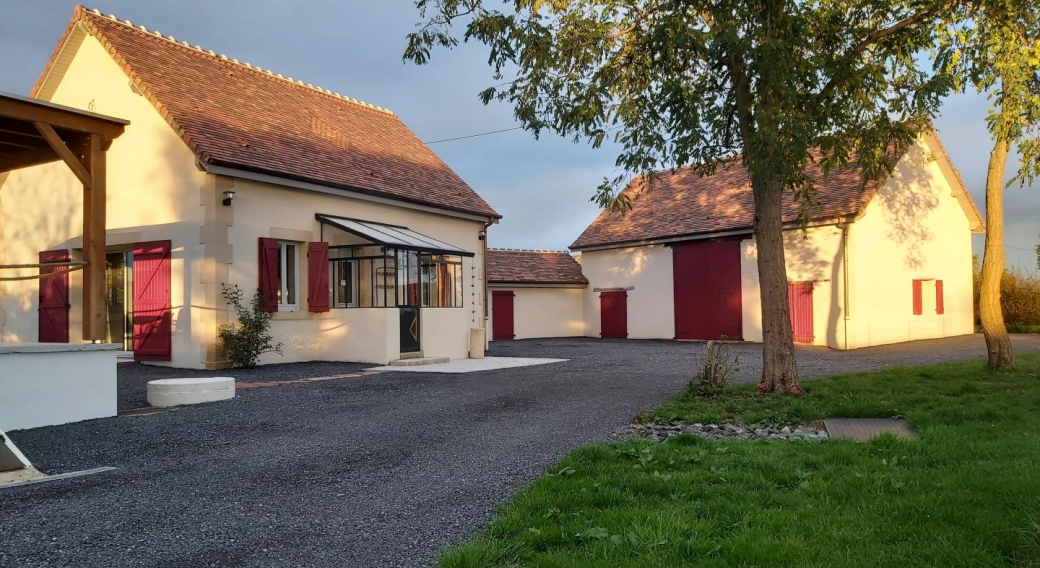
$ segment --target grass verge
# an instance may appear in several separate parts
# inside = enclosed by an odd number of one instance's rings
[[[748,388],[738,388],[710,401],[681,396],[643,417],[704,423],[732,420],[792,424],[825,417],[904,416],[920,433],[912,442],[884,436],[867,443],[846,442],[708,441],[684,435],[662,444],[638,440],[589,446],[576,450],[498,511],[488,530],[442,555],[444,568],[529,567],[575,568],[704,566],[835,567],[1040,566],[1040,353],[1019,356],[1019,372],[990,374],[977,362],[903,368],[806,381],[809,395],[798,399],[756,395]]]

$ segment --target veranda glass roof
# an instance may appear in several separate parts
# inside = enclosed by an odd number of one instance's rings
[[[420,252],[432,254],[440,254],[473,257],[474,253],[436,239],[411,230],[406,227],[316,213],[315,218],[321,223],[344,231],[369,241],[374,244],[381,245],[386,247]]]

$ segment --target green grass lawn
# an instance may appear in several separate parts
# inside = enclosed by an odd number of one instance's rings
[[[726,420],[791,424],[832,416],[907,417],[920,435],[911,442],[886,436],[867,443],[847,442],[709,441],[685,435],[660,444],[638,440],[590,446],[576,450],[507,504],[499,507],[494,523],[483,533],[442,555],[442,567],[676,567],[680,566],[869,567],[1040,566],[1040,353],[1019,356],[1019,372],[990,374],[977,362],[905,368],[805,381],[810,394],[798,399],[756,395],[748,388],[734,389],[711,401],[681,396],[644,417],[705,423]]]

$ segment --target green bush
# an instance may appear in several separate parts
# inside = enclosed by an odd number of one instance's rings
[[[1004,318],[1008,329],[1011,333],[1022,332],[1037,332],[1040,327],[1040,276],[1027,274],[1017,269],[1005,269],[1001,282],[1001,301]],[[981,266],[978,257],[974,258],[973,267],[975,322],[979,325],[979,301],[981,278]]]
[[[260,355],[270,352],[282,355],[282,342],[275,343],[270,333],[271,314],[264,310],[263,297],[258,290],[254,295],[251,304],[248,308],[242,304],[243,293],[237,285],[232,287],[222,285],[222,295],[230,307],[234,309],[238,317],[238,323],[229,323],[220,326],[218,333],[224,355],[235,367],[250,368],[257,366]]]

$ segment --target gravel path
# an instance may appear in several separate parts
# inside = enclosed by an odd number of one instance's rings
[[[640,410],[659,403],[682,389],[700,346],[661,341],[611,341],[576,339],[520,341],[494,345],[492,355],[569,358],[569,362],[469,374],[382,373],[365,377],[244,390],[233,400],[189,407],[154,415],[106,419],[10,433],[38,468],[50,474],[111,465],[120,470],[77,479],[0,491],[0,566],[185,566],[258,566],[419,567],[435,560],[437,551],[460,540],[487,522],[495,504],[505,501],[570,449],[587,442],[605,439]],[[971,337],[844,353],[814,349],[800,350],[800,362],[806,375],[981,355],[981,338]],[[353,366],[316,364],[270,366],[249,372],[248,379],[263,380],[342,373]],[[120,370],[121,382],[129,384],[175,372],[131,366]],[[753,378],[755,345],[735,345],[744,355],[744,379]],[[1015,338],[1018,351],[1040,349],[1040,336]]]

